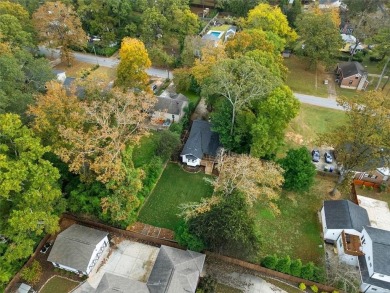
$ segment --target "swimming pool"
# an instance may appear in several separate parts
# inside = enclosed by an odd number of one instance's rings
[[[222,31],[208,31],[207,34],[210,34],[218,38],[221,38],[224,32]]]

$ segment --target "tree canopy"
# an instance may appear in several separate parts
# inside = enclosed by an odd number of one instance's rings
[[[1,270],[7,270],[12,263],[29,256],[33,251],[37,236],[56,232],[58,228],[58,218],[57,213],[63,211],[56,211],[55,208],[61,198],[61,191],[57,181],[59,177],[59,172],[51,163],[43,158],[44,154],[48,152],[51,148],[42,146],[39,139],[33,135],[32,131],[23,125],[19,117],[14,114],[0,114],[0,166],[1,170],[0,175],[0,208],[1,212],[0,233],[8,239],[9,244],[1,258]]]
[[[131,38],[124,38],[122,41],[121,48],[119,54],[121,59],[117,69],[117,78],[116,83],[118,86],[125,87],[132,89],[136,88],[142,90],[147,90],[147,86],[149,82],[149,78],[145,70],[151,66],[151,62],[148,55],[147,51],[144,45],[140,40]]]
[[[283,186],[286,190],[303,191],[307,191],[313,184],[316,173],[316,169],[314,165],[311,161],[311,157],[309,151],[306,147],[302,147],[298,149],[292,149],[288,150],[286,157],[278,161],[280,165],[284,171],[284,182]]]
[[[69,64],[70,66],[72,58],[71,47],[84,47],[87,41],[87,37],[81,25],[81,22],[71,5],[66,5],[59,1],[55,2],[45,2],[33,15],[33,23],[37,31],[42,44],[48,47],[53,48],[60,47],[61,53],[61,58]]]

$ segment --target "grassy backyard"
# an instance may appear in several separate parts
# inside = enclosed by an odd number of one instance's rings
[[[149,135],[147,136],[142,137],[138,146],[134,148],[133,155],[133,161],[135,168],[137,168],[142,166],[150,162],[150,161],[155,154],[159,137],[158,133],[154,131],[151,131]]]
[[[203,197],[207,197],[211,196],[213,191],[212,188],[203,178],[208,176],[203,173],[190,173],[183,171],[180,165],[173,163],[169,163],[163,173],[154,190],[149,196],[139,214],[139,221],[156,226],[174,230],[179,220],[177,215],[179,212],[178,206],[183,203],[199,201]]]
[[[287,77],[286,84],[295,92],[327,98],[328,94],[327,85],[324,85],[323,81],[328,78],[326,73],[320,67],[317,71],[313,70],[308,70],[306,61],[298,58],[298,57],[293,55],[289,58],[284,59],[284,64],[289,70]]]
[[[59,293],[67,293],[69,292],[76,287],[79,283],[62,277],[56,276],[55,276],[49,280],[41,289],[39,292],[42,293],[50,293],[54,292]]]
[[[304,145],[310,147],[313,145],[319,134],[329,131],[336,126],[341,125],[344,121],[346,117],[343,111],[324,108],[306,104],[301,104],[300,112],[296,118],[291,121],[286,131],[286,137],[285,141],[286,145],[284,151],[291,147],[298,147]]]
[[[270,254],[276,254],[280,256],[288,255],[292,258],[300,258],[304,262],[313,261],[318,264],[322,264],[324,255],[323,248],[319,246],[323,244],[320,234],[321,230],[317,213],[321,208],[323,200],[328,197],[328,192],[333,185],[332,179],[317,176],[315,184],[310,191],[303,193],[284,192],[277,203],[281,212],[280,215],[275,216],[266,208],[260,202],[253,207],[253,212],[256,218],[257,227],[263,240],[261,254],[263,257]]]

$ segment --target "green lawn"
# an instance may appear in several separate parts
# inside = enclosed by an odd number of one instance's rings
[[[322,97],[328,97],[327,85],[324,85],[324,80],[327,79],[326,73],[322,70],[318,68],[317,74],[315,70],[308,70],[306,61],[297,57],[293,55],[289,58],[284,58],[284,64],[289,70],[287,77],[286,84],[295,92],[317,96]]]
[[[148,136],[143,136],[138,146],[134,149],[133,154],[133,162],[135,167],[137,168],[142,166],[150,162],[150,161],[155,154],[155,153],[157,146],[157,142],[159,138],[159,136],[158,132],[153,131],[152,130]]]
[[[69,280],[58,276],[55,276],[47,282],[39,292],[42,293],[54,293],[52,292],[61,293],[67,293],[69,292],[76,287],[79,283],[79,282]]]
[[[290,147],[296,147],[304,145],[310,147],[313,145],[319,134],[327,132],[336,126],[341,125],[345,121],[346,117],[345,113],[343,111],[330,109],[306,104],[301,104],[300,112],[297,117],[292,120],[286,130],[286,138],[285,142],[286,144],[284,151]]]
[[[322,205],[322,201],[327,197],[328,192],[333,185],[331,179],[321,177],[317,177],[314,185],[310,191],[303,193],[283,192],[277,204],[282,214],[274,216],[261,202],[256,204],[252,209],[256,219],[257,227],[262,239],[261,257],[271,254],[276,254],[280,256],[288,255],[292,258],[300,258],[304,262],[313,261],[321,266],[323,259],[323,248],[318,247],[323,243],[320,235],[321,229],[317,213],[320,209]]]
[[[185,95],[189,100],[191,102],[195,105],[198,103],[201,97],[197,94],[191,91],[188,91],[182,94]]]
[[[155,226],[174,230],[177,224],[179,219],[177,215],[179,212],[178,206],[182,203],[199,201],[203,197],[208,197],[212,195],[213,189],[203,178],[210,177],[202,173],[189,173],[182,170],[180,165],[173,163],[169,163],[163,173],[161,177],[153,191],[149,196],[143,207],[141,208],[138,220],[142,222]]]

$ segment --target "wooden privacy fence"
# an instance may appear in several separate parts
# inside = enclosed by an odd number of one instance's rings
[[[354,179],[353,182],[355,185],[359,185],[359,186],[363,185],[367,187],[372,187],[378,189],[380,188],[380,184],[375,183],[362,180]]]
[[[338,291],[336,292],[345,293],[338,289],[322,284],[300,278],[279,272],[265,268],[255,264],[250,263],[237,259],[206,251],[206,255],[220,260],[232,264],[237,265],[241,267],[255,271],[265,276],[268,276],[285,281],[296,284],[303,283],[306,285],[310,286],[314,285],[318,287],[320,292],[322,291],[329,292]]]

